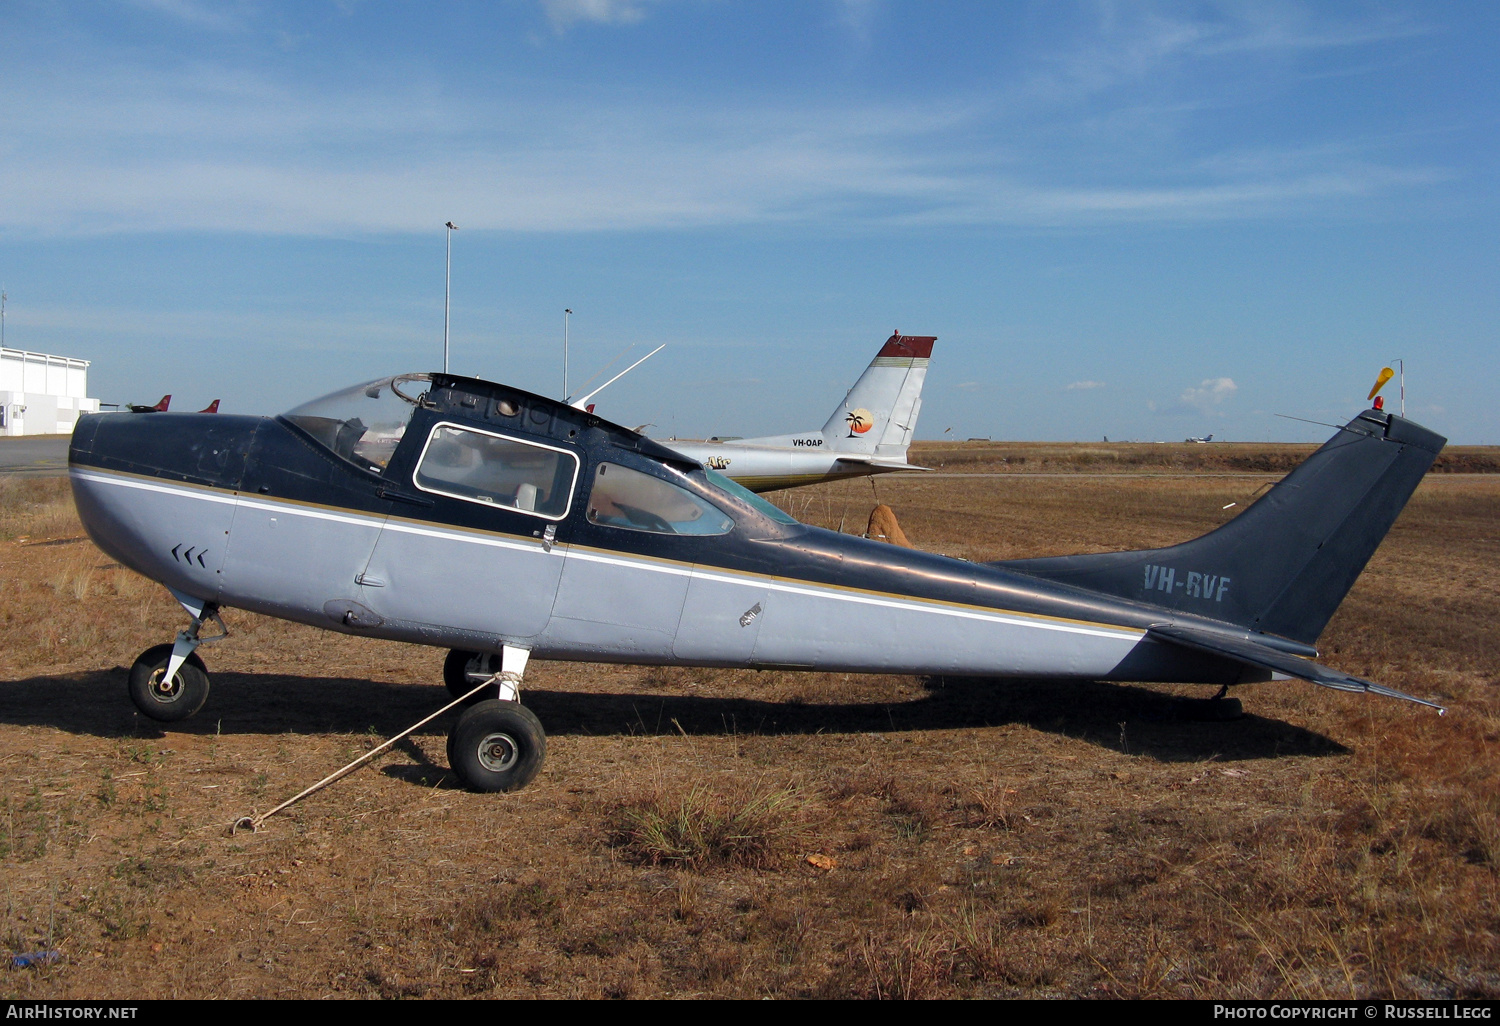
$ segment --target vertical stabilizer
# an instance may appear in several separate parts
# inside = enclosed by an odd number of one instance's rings
[[[1273,634],[1308,644],[1314,643],[1447,441],[1415,422],[1372,408],[1360,414],[1238,517],[1200,538],[1162,549],[999,562],[995,565],[1105,593],[1225,621],[1258,633]]]
[[[890,337],[822,429],[828,448],[835,451],[866,453],[881,457],[905,460],[907,449],[912,439],[921,403],[920,396],[936,336],[905,336],[897,332]]]

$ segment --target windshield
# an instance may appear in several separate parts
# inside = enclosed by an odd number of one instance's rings
[[[721,535],[733,530],[734,521],[715,506],[677,485],[617,464],[601,463],[598,467],[589,500],[588,518],[591,523],[659,534],[701,535]]]
[[[711,469],[704,468],[708,481],[719,489],[732,495],[745,502],[776,522],[788,525],[795,525],[800,523],[787,513],[731,479]]]
[[[283,416],[340,456],[368,470],[384,471],[400,441],[413,412],[430,384],[430,377],[425,374],[409,374],[365,383],[329,394],[287,411]]]

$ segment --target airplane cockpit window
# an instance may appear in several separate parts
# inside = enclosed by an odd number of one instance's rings
[[[726,534],[734,528],[734,521],[712,504],[669,482],[616,464],[602,463],[597,469],[588,504],[588,520],[594,524],[652,533],[702,536]]]
[[[710,484],[742,500],[774,521],[787,525],[799,525],[799,521],[760,496],[731,479],[711,469],[705,468],[705,473]]]
[[[409,374],[365,383],[329,394],[301,405],[285,413],[284,417],[340,456],[368,470],[379,472],[385,469],[400,442],[412,415],[431,382],[427,374]]]
[[[431,433],[416,470],[413,481],[420,490],[532,514],[546,519],[559,520],[566,516],[579,466],[578,456],[568,451],[452,424],[439,424]]]

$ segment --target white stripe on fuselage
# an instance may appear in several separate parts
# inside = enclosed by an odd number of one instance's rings
[[[697,576],[717,582],[869,606],[939,614],[963,619],[1105,638],[1140,639],[1146,633],[1141,629],[1070,621],[1033,614],[971,606],[938,600],[863,591],[838,585],[828,585],[647,557],[633,557],[560,543],[549,553],[555,556],[679,576]],[[288,501],[279,501],[221,492],[206,486],[177,485],[102,472],[73,469],[73,474],[88,481],[181,496],[188,496],[215,503],[237,503],[252,508],[362,526],[379,525],[383,520],[385,529],[497,548],[532,551],[543,546],[537,541],[428,525],[374,515],[335,512]]]

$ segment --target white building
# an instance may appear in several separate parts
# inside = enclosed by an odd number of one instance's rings
[[[4,348],[0,352],[0,436],[71,434],[80,413],[99,412],[99,400],[87,398],[87,371],[90,361],[75,358]]]

